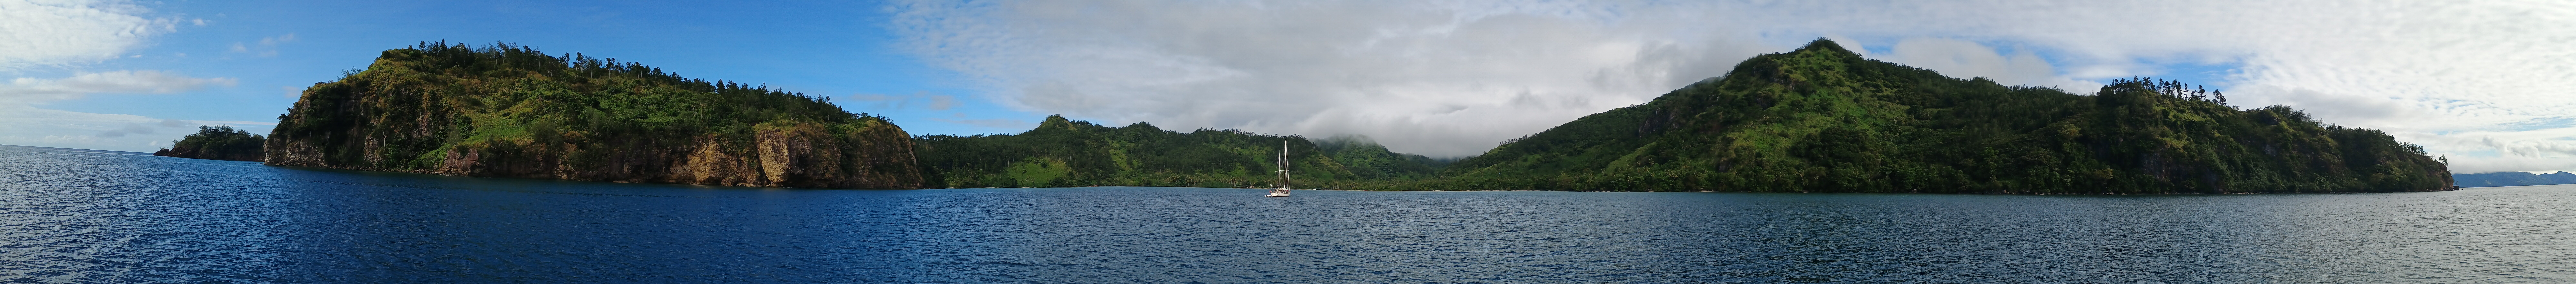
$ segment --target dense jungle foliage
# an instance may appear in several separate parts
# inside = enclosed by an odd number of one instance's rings
[[[913,163],[909,135],[883,118],[843,110],[825,98],[735,82],[692,79],[641,64],[578,54],[549,55],[532,48],[504,43],[480,47],[440,42],[384,51],[367,69],[347,71],[343,78],[310,86],[272,134],[270,164],[464,175],[729,185],[859,188],[920,188],[919,167]]]
[[[1439,179],[1371,184],[1372,189],[1652,191],[2012,193],[2069,194],[2372,192],[2454,190],[2444,163],[2379,131],[2322,124],[2299,111],[2280,106],[2242,110],[2223,104],[2223,96],[2174,82],[2142,78],[2117,81],[2088,96],[2047,88],[2004,86],[1984,78],[1956,79],[1928,70],[1866,59],[1822,38],[1796,51],[1748,58],[1724,76],[1692,84],[1646,103],[1592,115],[1508,143],[1445,168]]]
[[[1164,130],[1143,122],[1115,128],[1074,120],[1052,115],[1034,129],[1022,133],[966,136],[934,135],[918,137],[915,144],[921,163],[936,170],[938,180],[944,180],[947,187],[1185,186],[1202,187],[1267,187],[1275,184],[1275,165],[1284,141],[1290,154],[1293,185],[1299,188],[1353,188],[1362,182],[1407,181],[1429,177],[1442,162],[1418,155],[1393,153],[1363,138],[1343,138],[1312,141],[1300,136],[1265,135],[1232,130],[1201,129],[1187,133]]]
[[[198,132],[173,141],[172,147],[157,150],[153,155],[187,158],[244,161],[263,161],[263,136],[222,125],[211,126],[200,126]]]
[[[555,56],[508,44],[482,47],[437,43],[387,51],[371,66],[310,88],[265,142],[270,164],[465,175],[730,185],[861,188],[1140,186],[1259,187],[1275,184],[1273,160],[1287,149],[1297,187],[1338,189],[1989,193],[2064,194],[2383,192],[2455,189],[2444,162],[2378,131],[2328,125],[2283,105],[2242,110],[2225,104],[2225,95],[2172,81],[2141,78],[2118,80],[2086,96],[2049,88],[2004,86],[1983,78],[1958,79],[1921,69],[1867,59],[1820,39],[1796,51],[1750,57],[1725,75],[1683,87],[1649,102],[1588,116],[1453,162],[1391,152],[1364,139],[1322,139],[1205,129],[1182,133],[1140,123],[1114,128],[1052,115],[1033,130],[1017,134],[910,137],[883,118],[846,112],[822,98],[733,82],[687,79],[647,66],[573,54]]]

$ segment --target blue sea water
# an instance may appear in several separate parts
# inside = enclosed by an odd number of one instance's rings
[[[1112,187],[1014,189],[826,190],[605,183],[458,177],[274,167],[255,163],[171,158],[116,152],[0,146],[0,283],[1433,283],[2576,283],[2576,185],[2505,187],[2422,193],[2271,195],[2067,196],[2016,195],[1297,191],[1292,198],[1262,198],[1260,189]]]

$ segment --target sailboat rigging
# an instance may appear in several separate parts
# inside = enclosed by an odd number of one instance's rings
[[[1290,187],[1288,153],[1288,142],[1283,139],[1280,155],[1277,161],[1277,167],[1278,179],[1277,186],[1271,189],[1265,197],[1286,197],[1290,196]]]

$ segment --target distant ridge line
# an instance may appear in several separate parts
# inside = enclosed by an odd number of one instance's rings
[[[2547,174],[2536,174],[2525,172],[2507,171],[2472,174],[2462,174],[2454,175],[2457,184],[2462,187],[2490,187],[2570,184],[2576,184],[2576,174],[2563,171]]]

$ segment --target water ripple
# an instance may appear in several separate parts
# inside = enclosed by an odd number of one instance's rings
[[[0,283],[385,283],[389,282],[548,283],[1940,283],[2576,283],[2576,197],[2576,186],[2535,186],[2424,193],[2196,196],[2019,196],[1892,194],[1830,194],[1302,191],[1292,198],[1259,198],[1257,189],[1147,188],[962,189],[895,191],[744,188],[473,178],[271,167],[250,163],[0,146]]]

